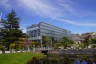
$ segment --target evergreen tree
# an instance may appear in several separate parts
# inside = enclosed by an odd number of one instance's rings
[[[1,31],[3,34],[3,42],[6,47],[7,45],[8,50],[10,45],[10,44],[18,41],[21,36],[22,36],[22,32],[19,28],[19,19],[16,15],[15,11],[13,9],[11,12],[7,14],[6,18],[7,19],[3,21],[3,30]]]
[[[6,16],[7,20],[5,28],[10,29],[19,29],[19,19],[16,15],[15,11],[13,10]]]
[[[4,31],[3,33],[4,29],[3,22],[6,20],[2,19],[1,18],[0,25],[0,42],[1,44],[3,39],[4,33]]]

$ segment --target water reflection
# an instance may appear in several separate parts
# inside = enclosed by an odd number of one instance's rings
[[[27,64],[96,64],[96,57],[95,59],[96,55],[94,56],[90,56],[86,55],[88,56],[84,55],[76,55],[78,56],[74,55],[69,56],[71,55],[57,55],[53,54],[55,55],[50,55],[43,57],[45,58],[40,59],[36,58],[32,58],[32,60],[28,61],[28,63]],[[37,62],[38,62],[39,63],[37,63]]]
[[[96,64],[96,62],[93,62],[93,64]]]
[[[83,64],[88,64],[88,62],[84,60],[80,63]]]
[[[74,64],[80,64],[80,60],[78,59],[77,58],[74,62]]]
[[[74,64],[96,64],[96,62],[93,62],[91,63],[85,60],[81,61],[78,59],[77,58],[74,62]]]

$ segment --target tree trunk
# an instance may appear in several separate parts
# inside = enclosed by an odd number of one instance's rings
[[[3,48],[2,50],[2,54],[5,54],[5,50]]]

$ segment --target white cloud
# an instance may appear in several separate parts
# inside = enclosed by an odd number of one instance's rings
[[[73,6],[73,2],[70,0],[57,0],[58,3],[61,3],[59,4],[57,4],[65,9],[63,10],[66,10],[72,13],[75,11],[73,7],[71,6]]]
[[[96,24],[94,23],[79,23],[78,21],[78,23],[71,20],[65,19],[59,19],[57,20],[61,21],[71,24],[79,26],[96,26]]]
[[[41,1],[43,0],[20,0],[23,4],[31,10],[35,11],[37,15],[38,14],[41,16],[46,17],[56,17],[59,16],[57,17],[61,16],[61,15],[58,10],[57,8],[53,7],[49,4],[46,4],[48,3]],[[57,12],[58,12],[58,13],[57,14]],[[54,15],[55,16],[53,16],[53,15]]]
[[[66,12],[67,10],[69,12],[75,14],[77,14],[78,15],[76,11],[72,6],[71,4],[74,4],[70,1],[72,0],[57,0],[57,4],[60,4],[61,7],[62,5],[64,9],[62,9],[53,5],[49,3],[48,4],[48,0],[17,0],[21,2],[19,3],[21,3],[25,6],[24,7],[26,6],[29,10],[35,11],[35,13],[43,17],[45,17],[53,19],[60,21],[62,21],[70,24],[82,26],[96,26],[96,24],[94,23],[81,23],[74,21],[69,20],[65,18],[60,18],[66,16]],[[61,11],[65,9],[66,10],[66,11],[65,11]],[[63,3],[62,4],[62,2],[63,2]],[[53,4],[54,4],[54,3],[53,2]],[[84,14],[83,13],[83,15],[84,15]]]
[[[0,0],[0,6],[2,6],[6,9],[8,9],[12,6],[9,4],[9,0]]]
[[[63,10],[67,10],[66,11],[74,16],[81,17],[92,16],[96,16],[96,12],[93,12],[86,10],[80,8],[79,10],[79,8],[76,4],[76,1],[74,4],[74,1],[70,0],[56,0],[58,1],[58,5],[61,7],[63,7],[62,11]],[[79,5],[79,4],[78,3],[78,5]],[[76,8],[76,6],[77,6],[77,7]]]

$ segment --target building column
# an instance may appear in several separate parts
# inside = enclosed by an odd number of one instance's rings
[[[51,40],[51,49],[53,44],[52,42],[52,38]]]
[[[41,49],[43,47],[42,40],[41,38],[40,42],[41,44]]]

